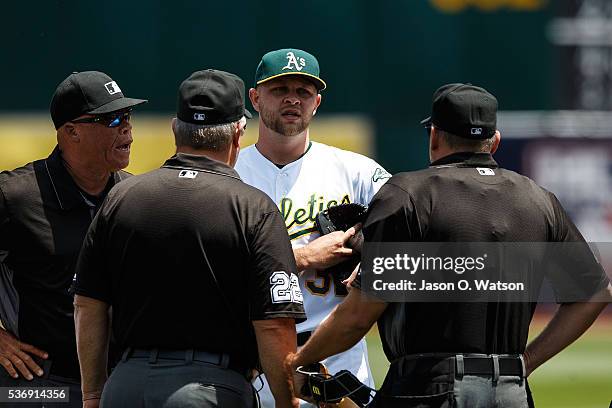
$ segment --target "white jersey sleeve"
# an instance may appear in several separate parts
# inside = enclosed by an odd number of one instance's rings
[[[380,188],[391,176],[382,166],[375,161],[365,156],[353,152],[337,149],[335,153],[338,159],[344,164],[347,169],[347,173],[352,176],[353,188],[355,192],[354,202],[368,205],[372,198]]]

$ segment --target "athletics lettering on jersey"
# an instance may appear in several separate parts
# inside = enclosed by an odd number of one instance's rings
[[[326,200],[324,196],[314,193],[310,195],[305,207],[294,206],[294,201],[290,198],[284,197],[279,204],[279,208],[285,222],[289,235],[292,240],[298,237],[311,233],[315,231],[314,222],[318,213],[331,206],[350,203],[351,201],[349,194],[346,194],[339,199]],[[307,224],[311,224],[306,228],[300,228]]]

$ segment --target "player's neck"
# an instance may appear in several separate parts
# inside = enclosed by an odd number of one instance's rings
[[[309,133],[308,128],[303,132],[297,135],[288,137],[272,131],[264,127],[260,126],[260,131],[258,140],[256,146],[259,152],[269,160],[274,163],[280,165],[284,165],[297,160],[305,153],[309,145]]]

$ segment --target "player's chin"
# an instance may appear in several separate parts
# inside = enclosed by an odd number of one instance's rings
[[[287,123],[283,124],[281,133],[286,136],[294,136],[299,134],[306,130],[307,126],[307,124],[302,121],[294,123],[288,124]]]
[[[125,168],[129,165],[129,156],[128,154],[126,158],[123,154],[123,157],[113,157],[110,161],[109,159],[108,166],[110,171],[113,172],[121,170]]]
[[[114,168],[118,169],[122,169],[128,166],[129,164],[131,149],[131,143],[128,144],[117,146],[111,149],[108,155],[108,161],[110,165]]]

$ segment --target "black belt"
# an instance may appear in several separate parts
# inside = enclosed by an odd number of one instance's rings
[[[172,350],[168,349],[137,349],[127,348],[123,354],[122,359],[124,361],[131,358],[148,358],[150,363],[156,363],[158,359],[181,360],[189,362],[194,361],[203,362],[220,366],[227,369],[230,365],[230,359],[228,354],[220,353],[213,353],[205,351],[193,349]]]
[[[194,349],[182,349],[178,350],[170,349],[159,349],[155,348],[147,349],[140,349],[129,347],[123,353],[121,361],[125,361],[131,358],[147,358],[150,364],[155,364],[158,359],[175,360],[184,361],[188,363],[195,361],[216,365],[222,368],[227,368],[237,372],[249,379],[252,374],[252,369],[246,366],[235,359],[231,358],[229,354],[223,353],[214,353],[206,351]]]
[[[499,376],[516,376],[525,377],[526,374],[524,361],[520,355],[472,354],[458,354],[450,355],[446,354],[442,355],[435,353],[420,354],[408,355],[401,357],[395,361],[399,363],[403,360],[415,360],[426,365],[436,366],[439,370],[445,367],[454,367],[455,374],[460,377],[464,375],[472,375],[491,376],[495,378]]]
[[[297,346],[300,347],[304,345],[312,335],[312,331],[305,331],[307,332],[303,332],[297,333]]]
[[[497,363],[494,356],[484,357],[477,357],[463,356],[464,371],[463,375],[483,375],[494,376],[496,370],[494,364],[498,364],[498,375],[509,376],[518,376],[525,377],[524,361],[518,356],[497,356]],[[459,367],[459,362],[455,356],[456,367]]]

